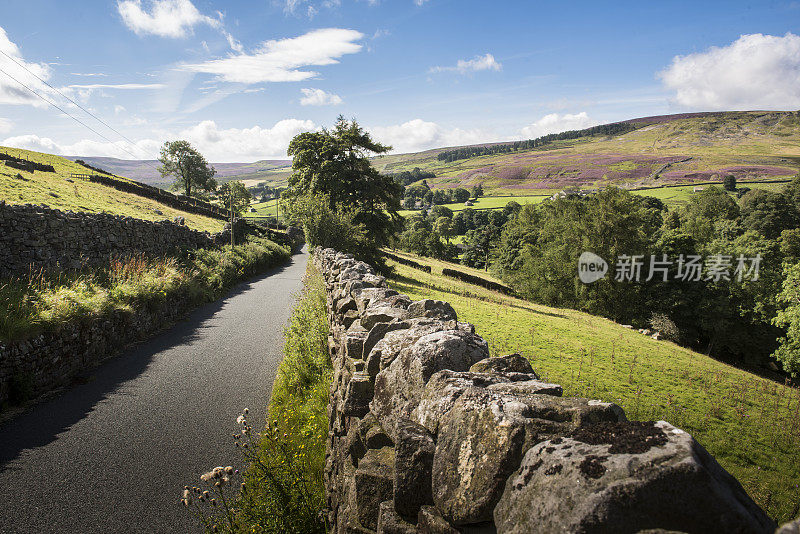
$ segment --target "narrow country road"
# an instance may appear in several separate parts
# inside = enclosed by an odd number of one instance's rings
[[[282,353],[283,333],[309,257],[304,253],[293,256],[291,263],[236,287],[226,298],[198,309],[185,320],[147,342],[137,345],[93,371],[87,380],[0,426],[0,532],[44,533],[197,532],[196,520],[178,503],[184,484],[199,485],[199,474],[217,465],[238,464],[239,456],[231,441],[236,418],[242,409],[248,406],[254,427],[261,427],[272,384]]]

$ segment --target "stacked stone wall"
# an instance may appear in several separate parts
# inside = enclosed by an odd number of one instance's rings
[[[740,484],[689,434],[667,422],[629,422],[620,406],[600,400],[563,397],[561,386],[541,381],[526,359],[518,355],[489,357],[489,346],[469,323],[459,322],[453,308],[446,302],[430,300],[415,301],[387,287],[386,280],[368,265],[330,249],[316,249],[313,259],[326,281],[330,332],[329,347],[334,369],[328,412],[329,424],[325,476],[328,519],[333,533],[407,534],[601,532],[774,533],[776,525],[749,497]],[[781,533],[796,532],[797,524],[785,525]]]
[[[229,232],[214,234],[193,230],[182,224],[167,221],[155,222],[107,214],[78,213],[66,212],[37,205],[10,205],[0,201],[0,278],[28,273],[32,269],[41,268],[55,270],[79,269],[83,266],[107,262],[111,256],[138,253],[161,255],[180,249],[206,248],[218,243],[230,242]]]

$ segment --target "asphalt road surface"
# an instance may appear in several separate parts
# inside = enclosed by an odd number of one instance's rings
[[[196,310],[185,320],[148,341],[130,348],[91,372],[87,381],[33,408],[0,426],[0,532],[47,533],[198,532],[196,520],[178,503],[184,485],[199,485],[199,475],[217,465],[238,465],[240,457],[232,442],[236,416],[247,406],[253,426],[260,429],[283,345],[283,333],[309,257],[298,253],[289,264],[237,286],[226,298]]]

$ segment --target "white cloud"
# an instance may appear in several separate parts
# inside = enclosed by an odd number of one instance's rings
[[[25,61],[18,46],[10,40],[4,29],[0,26],[0,50],[11,57],[0,54],[0,68],[20,82],[19,84],[5,76],[0,76],[0,104],[25,105],[31,105],[44,108],[47,104],[22,86],[21,83],[40,94],[46,96],[53,93],[48,87],[36,78],[36,76],[47,81],[51,75],[51,67],[44,63],[35,63]]]
[[[257,126],[241,129],[234,128],[220,129],[214,121],[203,121],[192,127],[181,132],[179,138],[185,138],[198,148],[210,161],[252,161],[271,158],[285,158],[289,143],[294,136],[300,133],[319,129],[311,120],[285,119],[278,122],[270,128],[264,128]]]
[[[74,73],[69,73],[74,76],[91,77],[104,77],[108,76],[107,74],[103,73],[80,73],[72,72]]]
[[[130,83],[128,84],[87,84],[83,85],[79,84],[69,85],[68,87],[72,89],[83,90],[112,89],[119,90],[135,90],[158,89],[166,88],[166,84],[142,84]]]
[[[115,115],[118,115],[126,111],[126,109],[124,106],[120,105],[115,105],[114,110]]]
[[[0,133],[7,133],[11,131],[13,129],[14,123],[9,119],[4,118],[0,117]]]
[[[565,114],[561,115],[554,113],[546,115],[537,121],[529,125],[522,128],[520,132],[524,139],[531,139],[553,133],[559,133],[564,131],[584,129],[592,126],[598,124],[598,122],[590,118],[585,111],[575,114]]]
[[[8,146],[64,155],[101,156],[131,159],[131,153],[142,159],[156,158],[164,140],[185,139],[191,143],[210,161],[218,162],[253,161],[261,159],[285,159],[289,141],[300,132],[319,130],[311,120],[286,119],[278,122],[270,128],[261,127],[220,129],[214,121],[203,121],[182,131],[160,132],[152,138],[142,139],[133,144],[123,141],[111,143],[86,139],[71,143],[60,143],[50,138],[33,135],[26,135],[11,137],[0,142],[4,146]]]
[[[319,89],[304,88],[300,90],[304,95],[299,102],[304,106],[315,106],[338,105],[343,102],[342,98],[336,94],[328,93],[323,90]]]
[[[190,0],[151,0],[150,5],[150,12],[143,9],[141,0],[121,0],[116,3],[118,11],[127,27],[140,35],[152,34],[163,37],[178,38],[185,37],[193,31],[194,25],[205,24],[214,28],[220,27],[220,21],[200,13]]]
[[[742,35],[730,45],[722,47],[712,47],[703,52],[674,57],[670,66],[658,74],[664,84],[675,92],[675,102],[681,106],[694,109],[729,109],[733,110],[756,109],[797,109],[800,105],[800,36],[788,33],[783,37],[759,34]]]
[[[229,82],[248,83],[301,81],[316,77],[319,73],[300,69],[304,67],[337,64],[342,55],[358,53],[363,47],[355,42],[363,38],[363,34],[357,31],[344,29],[329,28],[316,30],[297,37],[264,42],[252,53],[241,53],[221,59],[212,60],[197,64],[186,64],[181,67],[190,71],[215,75],[218,79]]]
[[[502,70],[502,64],[496,61],[492,54],[487,53],[483,56],[478,55],[469,60],[458,60],[456,66],[446,67],[438,66],[430,68],[430,72],[437,72],[456,71],[463,74],[470,72],[474,72],[488,70],[498,71]]]
[[[80,156],[98,156],[113,157],[123,159],[132,159],[131,153],[142,159],[155,157],[161,144],[162,143],[149,139],[139,141],[134,144],[123,141],[112,143],[85,139],[71,144],[61,144],[48,137],[40,137],[32,134],[7,138],[2,141],[2,145],[54,154]]]
[[[380,127],[372,127],[368,129],[376,140],[382,143],[392,145],[394,153],[412,152],[448,146],[455,146],[488,142],[494,138],[493,134],[476,129],[466,130],[455,128],[447,129],[434,122],[428,122],[421,119],[415,119],[402,124]]]
[[[240,41],[236,40],[228,31],[222,30],[222,33],[228,42],[231,49],[238,53],[242,53],[244,49]],[[207,44],[205,49],[208,49]]]

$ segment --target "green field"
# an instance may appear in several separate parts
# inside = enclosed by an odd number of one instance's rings
[[[55,209],[94,213],[107,213],[153,221],[167,220],[171,221],[178,216],[184,217],[187,226],[197,230],[213,232],[221,231],[224,223],[219,220],[177,210],[153,200],[85,180],[69,178],[71,173],[88,173],[87,169],[73,162],[57,156],[13,148],[0,147],[0,151],[11,155],[46,164],[52,164],[56,173],[40,172],[30,173],[0,164],[0,199],[10,204],[30,204],[45,205]]]
[[[630,191],[634,194],[658,198],[668,205],[673,206],[683,204],[689,201],[692,196],[698,194],[693,191],[694,187],[709,188],[709,185],[693,186],[667,187],[636,190]],[[789,181],[779,182],[758,182],[754,181],[742,182],[737,183],[737,187],[747,187],[751,189],[762,189],[770,191],[781,191]],[[731,196],[735,199],[737,194],[730,192]],[[722,184],[713,184],[720,188]]]
[[[551,195],[521,195],[519,196],[490,196],[482,197],[472,201],[474,205],[470,207],[462,203],[442,204],[454,212],[458,212],[468,208],[475,209],[502,209],[510,202],[514,201],[522,205],[529,204],[537,204]],[[412,215],[420,210],[402,210],[397,213],[403,216]]]
[[[800,390],[762,378],[667,341],[657,341],[606,319],[567,309],[552,308],[509,297],[442,276],[433,261],[410,255],[420,263],[434,265],[433,275],[389,261],[396,271],[390,286],[414,299],[431,298],[449,301],[458,312],[459,320],[470,322],[489,343],[492,356],[518,352],[526,356],[543,379],[562,384],[565,395],[597,398],[617,403],[625,409],[629,418],[643,420],[667,420],[691,433],[730,472],[739,479],[750,495],[779,523],[793,519],[800,508],[797,480],[800,474]]]
[[[250,208],[256,209],[255,213],[248,210],[245,214],[245,218],[264,217],[278,217],[281,222],[285,222],[286,216],[284,203],[281,202],[279,210],[278,199],[273,199],[266,202],[255,202],[250,204]]]

